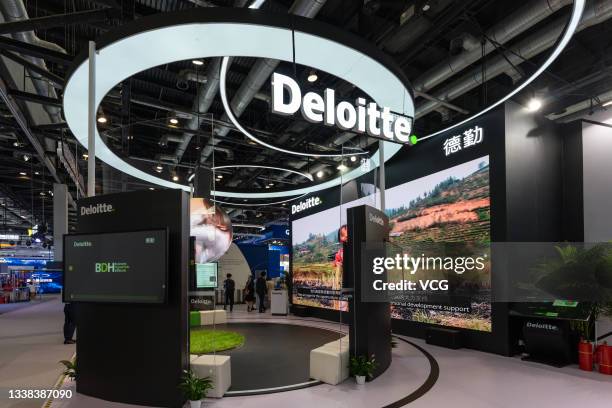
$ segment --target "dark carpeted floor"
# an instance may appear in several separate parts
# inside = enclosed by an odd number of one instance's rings
[[[231,356],[232,385],[229,391],[242,391],[287,386],[309,381],[309,356],[311,350],[344,336],[340,333],[312,327],[282,324],[264,323],[232,323],[225,325],[218,325],[217,329],[234,331],[245,335],[245,345],[239,348],[220,353]]]

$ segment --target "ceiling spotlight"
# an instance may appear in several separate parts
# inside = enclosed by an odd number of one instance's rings
[[[28,175],[27,174],[26,172],[20,172],[19,175],[24,176]]]
[[[82,155],[83,159],[87,160],[89,156],[88,155],[87,153],[83,153]]]
[[[204,62],[201,60],[192,60],[192,64],[197,65],[195,66],[200,66],[204,65]]]
[[[175,125],[179,123],[178,119],[174,118],[172,118],[168,121],[172,124]]]
[[[23,160],[27,162],[30,160],[30,156],[26,154],[23,155]]]
[[[37,243],[41,243],[41,239],[40,238],[36,238],[35,241]]]
[[[152,187],[149,187],[150,188],[148,189],[152,191],[156,189]]]
[[[312,83],[317,81],[318,80],[318,76],[316,72],[317,71],[311,70],[307,78],[308,82],[310,82]]]
[[[103,123],[101,124],[107,123],[107,118],[105,116],[101,116],[97,118],[98,123]]]
[[[161,173],[163,170],[163,168],[161,164],[157,164],[155,168],[155,170],[159,173]]]
[[[270,189],[270,186],[268,185],[265,186],[266,189]]]
[[[13,142],[13,146],[16,147],[20,147],[20,143],[18,141],[14,141],[16,142]]]
[[[430,10],[431,6],[427,3],[425,3],[424,5],[423,3],[422,10],[422,11],[426,12],[426,11]]]
[[[222,179],[223,177],[223,175],[222,174],[218,174],[217,177],[218,179]]]
[[[351,162],[353,162],[357,161],[357,157],[355,156],[351,156],[350,159]]]
[[[274,183],[269,183],[268,185],[271,187],[272,186],[274,186]]]
[[[321,170],[317,172],[316,175],[317,178],[322,178],[324,176],[324,172]]]
[[[530,99],[527,105],[527,110],[531,112],[535,112],[541,109],[542,105],[542,101],[540,99],[533,97],[535,98]]]
[[[179,180],[179,177],[176,175],[175,174],[172,178],[172,180],[176,182],[177,181]]]
[[[41,191],[40,194],[41,196],[45,196],[45,192]]]
[[[342,172],[347,170],[347,166],[342,163],[343,164],[341,164],[337,166],[337,170],[341,171]]]
[[[36,171],[33,173],[36,175],[40,175],[40,172]]]

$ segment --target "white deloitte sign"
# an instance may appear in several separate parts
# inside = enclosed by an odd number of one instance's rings
[[[86,206],[82,206],[80,209],[80,214],[81,216],[88,215],[92,215],[105,213],[109,213],[114,211],[114,207],[110,204],[102,203],[98,203],[98,204]]]
[[[318,197],[310,197],[310,198],[297,204],[292,205],[291,209],[291,213],[292,215],[307,209],[320,205],[323,201]]]
[[[327,88],[322,96],[314,92],[307,92],[302,98],[302,92],[297,82],[290,77],[275,72],[272,77],[272,112],[282,115],[293,115],[299,110],[305,119],[313,123],[322,123],[328,126],[336,126],[344,130],[349,130],[359,133],[366,133],[374,137],[383,137],[403,143],[409,142],[412,129],[413,118],[392,113],[389,107],[383,107],[381,111],[375,102],[366,103],[365,98],[357,98],[356,106],[346,101],[342,101],[335,105],[335,90]],[[285,88],[288,92],[289,98],[285,101],[284,94]]]

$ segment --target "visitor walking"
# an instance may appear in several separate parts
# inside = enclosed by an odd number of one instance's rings
[[[234,302],[235,282],[232,278],[232,274],[228,273],[223,285],[225,293],[225,298],[224,311],[229,303],[231,313],[233,310]]]
[[[245,297],[245,301],[247,305],[247,312],[251,312],[251,311],[255,310],[254,304],[256,299],[255,298],[255,283],[253,277],[253,275],[249,275],[247,282],[244,289]]]
[[[259,313],[265,313],[265,298],[267,291],[266,272],[261,272],[260,277],[258,277],[255,286],[256,291],[259,302]]]

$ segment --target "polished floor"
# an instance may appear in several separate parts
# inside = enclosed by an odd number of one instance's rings
[[[44,400],[12,400],[8,398],[8,390],[13,389],[46,389],[54,387],[62,370],[58,362],[63,359],[70,359],[75,351],[75,345],[64,345],[62,328],[64,319],[63,306],[58,295],[48,295],[44,300],[31,304],[24,303],[15,308],[0,315],[0,408],[40,408]]]
[[[574,365],[559,369],[535,363],[524,362],[517,358],[508,358],[470,350],[451,350],[426,344],[420,340],[404,338],[414,344],[401,341],[393,352],[393,363],[385,373],[372,382],[360,387],[350,379],[335,387],[324,384],[302,389],[265,395],[228,397],[218,400],[208,399],[203,406],[213,408],[327,408],[354,407],[375,408],[379,407],[398,408],[402,406],[421,408],[433,408],[451,406],[457,408],[571,408],[579,407],[602,408],[612,407],[612,376],[605,376],[596,372],[588,373],[581,371]],[[342,329],[340,325],[313,319],[281,318],[268,315],[248,314],[237,310],[230,316],[229,323],[251,322],[313,325],[335,329]],[[52,408],[126,408],[135,406],[111,403],[80,395],[69,400],[53,401]],[[426,355],[421,352],[419,347],[435,358],[439,373],[433,386],[421,396],[419,392],[431,377],[432,366]],[[418,398],[404,399],[416,393]],[[74,388],[74,384],[68,383],[64,387]],[[409,401],[406,405],[400,401]]]

